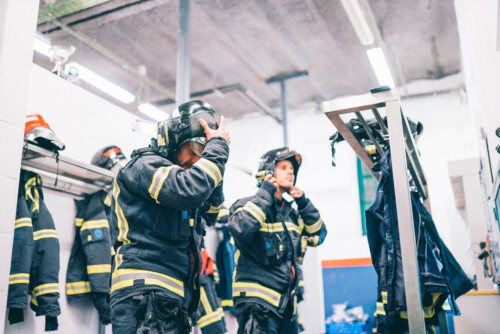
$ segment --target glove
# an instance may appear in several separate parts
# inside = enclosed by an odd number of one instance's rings
[[[19,323],[24,321],[23,309],[11,308],[9,310],[8,318],[9,322],[11,325],[14,324]]]
[[[50,316],[46,316],[45,323],[45,331],[54,331],[58,330],[58,322],[57,317]]]
[[[111,323],[111,316],[110,312],[109,295],[106,293],[94,293],[93,296],[94,305],[98,311],[99,315],[99,319],[102,324],[107,325]]]

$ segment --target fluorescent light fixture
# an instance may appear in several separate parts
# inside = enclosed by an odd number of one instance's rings
[[[135,99],[134,95],[125,90],[81,65],[72,61],[65,66],[65,73],[69,76],[73,76],[78,78],[101,90],[111,96],[122,102],[127,104],[132,103]]]
[[[367,54],[370,61],[372,67],[378,80],[380,85],[386,85],[394,89],[395,85],[390,69],[387,62],[383,52],[381,48],[373,48],[367,50]]]
[[[44,55],[48,57],[50,57],[49,50],[51,47],[50,43],[43,39],[37,35],[36,34],[34,41],[34,49],[35,51]]]
[[[374,44],[374,37],[363,11],[360,6],[358,0],[341,0],[342,4],[357,35],[362,45],[368,46]]]
[[[157,121],[161,121],[166,119],[168,115],[168,114],[148,103],[143,103],[138,106],[139,111]]]

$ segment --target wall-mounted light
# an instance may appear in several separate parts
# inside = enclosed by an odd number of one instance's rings
[[[143,103],[138,106],[139,111],[157,121],[161,121],[166,119],[168,115],[168,114],[148,103]]]
[[[373,48],[367,50],[367,54],[372,67],[374,71],[378,81],[381,86],[386,85],[394,89],[395,84],[390,70],[384,54],[382,48]]]
[[[127,91],[79,64],[74,62],[70,62],[65,67],[65,72],[68,77],[78,78],[99,89],[111,96],[122,102],[127,104],[131,103],[135,100],[135,96]]]
[[[360,6],[358,0],[340,0],[358,37],[362,45],[368,46],[374,44],[374,37],[363,11]]]

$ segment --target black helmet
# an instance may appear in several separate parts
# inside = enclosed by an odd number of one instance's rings
[[[205,119],[210,129],[218,129],[220,121],[220,116],[209,104],[198,100],[194,100],[180,105],[167,120],[158,123],[157,144],[160,150],[168,153],[175,152],[187,141],[192,141],[204,147],[206,140],[206,135],[204,130],[199,123],[199,119]]]
[[[91,164],[96,165],[96,166],[110,170],[118,163],[122,160],[125,160],[126,158],[119,147],[112,145],[103,148],[96,152],[91,160]]]
[[[292,163],[294,170],[294,186],[296,181],[299,167],[301,166],[302,161],[302,157],[294,150],[287,147],[281,147],[283,148],[274,149],[267,152],[260,158],[258,165],[257,174],[256,173],[257,185],[260,187],[266,175],[270,174],[274,175],[275,165],[278,161],[288,160]]]

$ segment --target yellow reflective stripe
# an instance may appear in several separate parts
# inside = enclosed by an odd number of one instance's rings
[[[87,230],[88,229],[105,228],[109,228],[109,224],[107,219],[99,219],[101,220],[85,221],[84,221],[81,227],[81,231]]]
[[[300,287],[305,285],[304,281],[302,280],[300,280],[299,283],[298,287],[299,286]]]
[[[281,222],[277,222],[279,223],[274,223],[270,224],[266,223],[261,223],[261,227],[260,231],[264,232],[268,232],[272,233],[276,232],[280,232],[285,231]]]
[[[385,309],[384,308],[383,303],[381,303],[377,302],[376,305],[376,314],[379,315],[386,315]]]
[[[87,268],[87,274],[109,273],[111,273],[111,264],[102,264],[100,265],[88,265]]]
[[[129,244],[131,240],[128,240],[127,235],[129,230],[128,223],[125,217],[122,209],[120,205],[119,204],[118,199],[120,191],[120,189],[116,181],[115,182],[113,188],[113,194],[112,194],[115,201],[115,212],[117,219],[117,223],[119,231],[119,234],[117,238],[118,241],[122,242],[122,244]]]
[[[75,224],[77,227],[81,227],[82,224],[84,220],[83,218],[75,218]]]
[[[205,327],[217,321],[220,321],[224,316],[223,310],[220,306],[216,311],[209,314],[207,314],[199,318],[197,322],[197,325],[201,328]]]
[[[23,218],[20,218],[16,220],[15,221],[15,228],[26,227],[33,227],[31,218],[27,217]]]
[[[111,251],[111,255],[114,256],[116,254],[114,249],[112,245],[110,251]]]
[[[217,219],[219,220],[224,217],[228,215],[229,215],[229,210],[227,209],[221,209],[219,212]]]
[[[49,284],[45,284],[35,287],[33,290],[32,295],[36,297],[42,295],[50,293],[59,293],[59,287],[58,283],[47,283]]]
[[[383,304],[388,304],[388,292],[386,291],[381,291],[382,301],[383,299]]]
[[[66,283],[66,295],[71,295],[88,293],[91,292],[91,286],[89,281],[82,281],[78,282]]]
[[[45,238],[58,238],[57,231],[54,229],[46,229],[42,230],[36,231],[33,233],[33,239],[36,240],[42,239]]]
[[[289,231],[293,231],[299,234],[301,234],[301,232],[299,226],[290,221],[286,221],[288,222],[285,222],[286,227],[288,230]]]
[[[194,165],[195,166],[199,167],[213,179],[216,187],[222,180],[222,176],[220,170],[215,163],[212,162],[204,158],[199,159]]]
[[[240,210],[244,210],[248,212],[262,225],[263,225],[266,218],[266,216],[262,210],[255,204],[252,202],[247,202],[243,207],[237,210],[238,211]]]
[[[200,299],[206,314],[208,315],[212,313],[213,313],[213,311],[207,297],[204,287],[201,287],[200,294]]]
[[[103,202],[106,206],[110,207],[112,204],[111,198],[109,194],[107,194]]]
[[[111,292],[124,288],[134,286],[134,281],[139,280],[143,281],[145,285],[154,285],[162,287],[177,294],[182,297],[184,297],[184,289],[183,282],[167,275],[155,272],[145,270],[129,269],[115,269],[112,275],[112,283]]]
[[[9,276],[9,285],[12,284],[29,284],[29,277],[30,277],[29,273],[19,273],[17,274],[13,274]]]
[[[164,182],[168,176],[172,168],[176,167],[181,168],[177,166],[173,165],[172,166],[159,168],[155,173],[153,177],[152,182],[149,188],[149,192],[151,197],[159,204],[158,198],[159,194]]]
[[[219,213],[223,204],[218,205],[220,206],[211,206],[209,210],[208,209],[207,213]]]
[[[306,225],[306,229],[307,233],[314,233],[320,230],[322,226],[323,223],[321,218],[313,224],[311,225]]]
[[[268,302],[272,305],[278,307],[281,298],[281,294],[273,290],[256,283],[244,282],[234,282],[233,285],[233,296],[237,297],[241,295],[241,293],[245,293],[245,297],[257,297],[263,299]]]
[[[224,307],[232,307],[234,304],[232,299],[228,299],[230,300],[221,300],[221,306]]]

